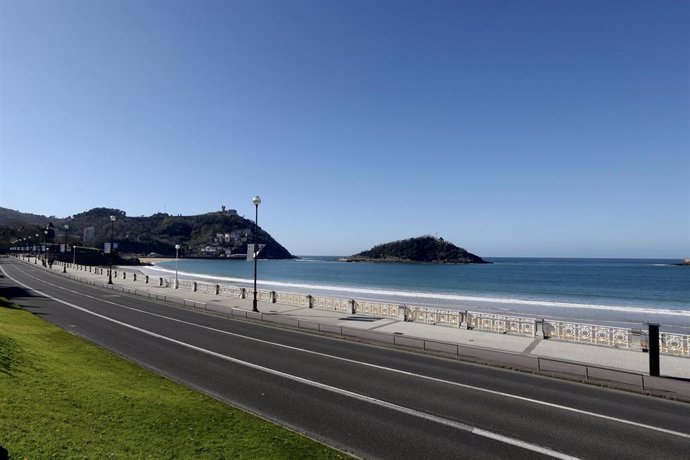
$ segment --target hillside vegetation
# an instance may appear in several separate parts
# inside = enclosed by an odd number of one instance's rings
[[[437,263],[488,263],[480,257],[450,243],[441,238],[430,236],[420,237],[386,243],[375,246],[369,250],[344,258],[345,261],[354,262],[362,261],[371,262],[414,262]]]
[[[114,242],[118,243],[118,252],[143,255],[153,252],[170,256],[175,255],[175,244],[181,244],[180,254],[189,257],[224,257],[231,254],[246,254],[248,243],[253,243],[254,222],[231,211],[222,211],[190,216],[174,216],[164,213],[158,213],[148,217],[129,217],[123,210],[107,208],[95,208],[68,218],[38,216],[0,208],[0,250],[7,250],[13,240],[31,237],[32,244],[36,242],[63,243],[65,238],[64,224],[69,225],[66,236],[69,243],[75,243],[80,246],[90,246],[102,249],[105,242],[111,242],[111,215],[117,216],[112,228]],[[291,253],[259,226],[256,239],[259,244],[267,244],[260,254],[260,258],[292,258]],[[84,228],[94,228],[94,241],[83,241]],[[45,235],[46,226],[52,224],[49,234]]]

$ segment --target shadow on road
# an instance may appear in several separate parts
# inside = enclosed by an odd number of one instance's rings
[[[14,286],[6,286],[0,285],[0,307],[5,308],[17,309],[21,308],[11,302],[13,299],[16,303],[16,299],[36,297],[36,295],[32,292],[23,288]]]

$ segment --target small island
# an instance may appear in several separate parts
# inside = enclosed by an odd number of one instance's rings
[[[372,262],[425,263],[472,264],[481,264],[490,263],[478,256],[468,252],[464,249],[446,241],[442,238],[438,238],[429,235],[377,245],[370,249],[351,256],[345,257],[339,260],[349,262]]]

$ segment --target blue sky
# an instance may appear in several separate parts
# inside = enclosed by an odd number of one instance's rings
[[[101,206],[119,208],[134,216],[164,212],[187,215],[229,207],[250,218],[253,214],[252,195],[263,196],[258,223],[296,255],[350,255],[382,242],[434,233],[482,256],[644,257],[690,258],[690,4],[686,1],[482,1],[282,0],[278,1],[0,0],[0,207],[63,217]]]

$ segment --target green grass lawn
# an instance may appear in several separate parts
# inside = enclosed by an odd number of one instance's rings
[[[343,454],[297,434],[222,403],[139,367],[80,339],[0,298],[0,445],[9,451],[10,458],[326,458],[345,458]]]

